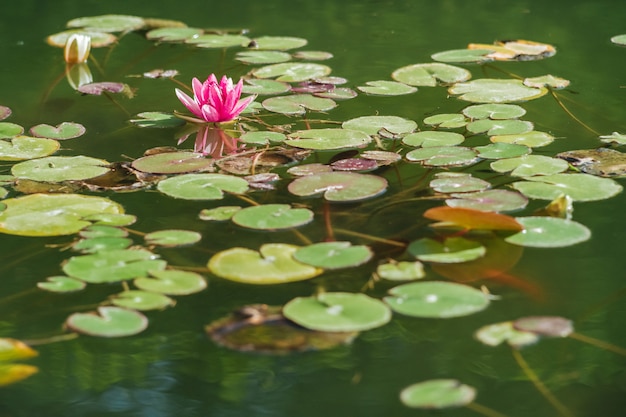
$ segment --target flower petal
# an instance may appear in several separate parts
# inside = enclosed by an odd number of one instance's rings
[[[178,89],[174,89],[179,100],[184,104],[187,109],[197,116],[202,117],[202,112],[195,100],[190,97],[185,93]]]

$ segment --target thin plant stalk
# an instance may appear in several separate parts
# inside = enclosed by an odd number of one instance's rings
[[[572,332],[567,336],[573,339],[578,340],[582,342],[590,344],[597,347],[617,354],[622,356],[626,356],[626,349],[598,339],[575,332]]]
[[[506,415],[499,412],[483,405],[473,402],[468,404],[465,407],[479,414],[483,415],[487,417],[507,417]]]

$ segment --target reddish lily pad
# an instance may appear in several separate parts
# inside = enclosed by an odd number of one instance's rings
[[[540,339],[538,335],[534,333],[515,329],[511,321],[497,323],[488,325],[479,328],[475,333],[475,338],[484,344],[490,346],[497,346],[505,342],[515,348],[519,348],[534,344]]]
[[[569,336],[574,330],[573,324],[571,320],[557,316],[530,316],[518,319],[513,322],[513,326],[516,330],[526,332],[531,332],[541,336],[554,337],[559,337],[561,338]]]
[[[407,247],[407,251],[421,261],[425,262],[444,263],[444,264],[469,262],[484,256],[486,252],[485,247],[478,242],[459,237],[450,237],[441,242],[428,238],[424,238],[414,241]]]
[[[381,194],[386,190],[387,182],[384,178],[372,175],[349,172],[332,172],[328,173],[320,173],[298,178],[291,182],[288,187],[290,193],[303,197],[321,195],[323,193],[325,200],[336,202],[346,202],[363,200],[374,197]]]
[[[357,171],[361,172],[372,171],[378,168],[378,164],[376,160],[361,158],[348,158],[335,161],[331,164],[332,169],[339,171]]]
[[[64,122],[56,126],[44,124],[36,125],[29,130],[30,134],[35,137],[47,138],[51,139],[62,140],[74,138],[82,136],[86,130],[84,126],[80,124],[71,122]]]

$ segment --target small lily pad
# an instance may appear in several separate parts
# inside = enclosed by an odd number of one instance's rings
[[[556,77],[552,75],[545,75],[543,76],[527,78],[523,80],[524,85],[531,87],[539,88],[544,87],[550,87],[554,89],[561,89],[569,86],[570,82],[569,80],[560,77]]]
[[[455,193],[451,195],[452,198],[445,200],[447,205],[454,208],[464,208],[485,211],[499,212],[506,211],[514,211],[524,208],[528,204],[528,200],[525,196],[518,192],[504,189],[492,189],[483,191],[467,193]]]
[[[585,226],[575,221],[552,217],[538,216],[532,217],[518,217],[517,221],[523,226],[523,230],[505,238],[507,242],[521,246],[549,248],[570,246],[588,240],[591,236],[591,231]]]
[[[408,316],[428,318],[449,318],[465,316],[484,310],[490,303],[489,295],[468,285],[439,281],[431,281],[405,284],[394,287],[389,291],[390,296],[385,297],[384,300],[394,311]]]
[[[274,78],[278,81],[291,82],[299,82],[325,76],[331,73],[331,68],[325,65],[310,63],[297,63],[283,63],[273,64],[256,69],[251,72],[256,78]]]
[[[379,327],[389,322],[392,315],[390,309],[382,302],[363,294],[338,292],[328,292],[312,297],[298,297],[288,302],[283,308],[283,313],[287,318],[304,327],[312,330],[336,332],[363,331]]]
[[[478,134],[483,133],[492,136],[496,135],[515,134],[520,134],[532,131],[533,125],[531,122],[514,119],[496,120],[492,119],[482,119],[467,124],[466,127],[468,131],[474,134]]]
[[[331,99],[318,97],[308,94],[296,94],[298,95],[293,95],[273,97],[263,100],[262,105],[268,111],[290,115],[304,115],[307,110],[317,111],[321,112],[330,110],[336,107],[338,105]]]
[[[161,293],[133,290],[132,290],[122,292],[111,297],[110,301],[113,305],[134,310],[144,311],[155,310],[161,310],[174,305],[176,303],[172,299]]]
[[[371,137],[362,131],[345,128],[329,128],[325,129],[316,129],[302,130],[291,133],[285,143],[291,146],[304,149],[321,150],[331,150],[364,147],[372,141]]]
[[[235,59],[241,62],[248,64],[269,64],[280,63],[290,61],[292,57],[289,53],[277,51],[269,51],[253,50],[249,51],[238,52]]]
[[[20,125],[14,123],[6,122],[0,122],[0,139],[6,139],[13,138],[20,135],[24,134],[24,128]]]
[[[563,338],[568,336],[573,333],[574,327],[571,320],[557,316],[530,316],[528,317],[523,317],[513,321],[513,326],[517,331],[530,332],[542,336]]]
[[[298,51],[293,54],[293,58],[297,59],[313,61],[326,60],[333,58],[333,54],[328,52],[322,51]]]
[[[269,95],[273,95],[280,94],[286,92],[290,90],[290,85],[284,82],[268,79],[247,79],[241,91],[246,94]]]
[[[464,136],[458,133],[451,132],[431,131],[420,131],[422,132],[417,132],[406,135],[402,140],[403,143],[410,146],[420,146],[424,148],[428,147],[443,146],[454,146],[460,144],[465,140]]]
[[[42,138],[38,138],[26,136],[17,136],[8,141],[4,140],[0,140],[0,161],[11,161],[26,160],[44,157],[52,154],[60,148],[60,143],[55,140]]]
[[[421,279],[425,277],[424,267],[422,263],[418,261],[411,262],[407,261],[402,261],[400,262],[392,262],[381,264],[376,268],[376,274],[380,277],[392,281],[405,281]]]
[[[96,177],[104,174],[110,171],[109,162],[104,160],[79,155],[77,156],[52,156],[20,162],[12,167],[11,172],[16,178],[45,182],[77,181]]]
[[[569,173],[561,173],[550,175],[529,177],[525,178],[527,180],[513,183],[512,186],[526,196],[530,198],[553,200],[563,194],[567,195],[574,201],[594,201],[606,199],[614,196],[621,192],[623,188],[620,184],[611,179],[598,177],[587,174]]]
[[[549,157],[541,155],[525,155],[520,157],[507,159],[503,159],[491,163],[491,167],[494,171],[503,173],[510,172],[510,175],[517,177],[527,177],[537,175],[550,175],[560,173],[566,171],[569,166],[563,159]]]
[[[514,158],[526,155],[531,152],[530,148],[523,145],[503,143],[492,143],[492,144],[476,147],[473,149],[478,152],[478,156],[483,159],[496,159],[501,160],[507,158]]]
[[[197,36],[201,35],[204,31],[202,29],[187,27],[164,27],[160,28],[154,29],[146,33],[146,38],[150,40],[155,40],[163,42],[183,42],[188,39]]]
[[[383,130],[397,134],[403,134],[413,132],[417,127],[417,123],[411,120],[395,116],[364,116],[348,120],[343,122],[342,126],[344,129],[348,129],[361,131],[369,135],[377,135],[382,130]]]
[[[451,379],[434,379],[411,385],[402,390],[400,396],[402,403],[408,407],[426,409],[439,409],[455,407],[461,407],[472,403],[476,395],[476,391],[473,387],[461,383],[457,380]]]
[[[616,35],[610,38],[611,42],[612,42],[619,45],[626,46],[626,34],[622,34],[620,35]]]
[[[194,231],[169,229],[167,230],[162,230],[146,234],[144,237],[148,245],[155,245],[167,247],[183,246],[195,244],[201,240],[202,236],[200,233]]]
[[[529,132],[518,134],[496,135],[490,137],[490,141],[494,143],[507,143],[523,145],[532,148],[545,146],[553,142],[556,139],[551,135],[545,132],[537,131],[529,131]]]
[[[458,67],[442,63],[425,63],[406,66],[395,70],[391,75],[394,80],[413,86],[435,86],[439,83],[449,84],[452,83],[457,83],[469,80],[471,78],[471,74],[468,70]]]
[[[64,264],[62,269],[67,275],[84,281],[90,283],[103,283],[116,282],[147,275],[149,271],[161,270],[165,268],[167,262],[157,259],[156,255],[146,250],[140,249],[127,249],[123,250],[117,250],[105,251],[94,254],[84,255],[72,257]]]
[[[159,182],[157,187],[159,191],[171,197],[190,200],[218,200],[223,198],[225,192],[236,194],[242,194],[248,190],[248,182],[241,178],[229,175],[219,174],[184,174],[178,176],[172,177]]]
[[[266,204],[262,205],[249,207],[237,211],[232,217],[232,221],[239,226],[261,230],[278,230],[298,227],[311,222],[314,215],[311,210],[304,208],[293,208],[287,204]]]
[[[520,80],[508,79],[479,79],[463,83],[458,83],[449,88],[448,92],[452,95],[458,95],[461,100],[478,103],[506,103],[522,101],[526,101],[538,98],[546,94],[548,90],[545,88],[539,88],[527,87]]]
[[[66,23],[68,28],[84,28],[87,30],[106,32],[116,32],[133,31],[144,27],[146,23],[143,18],[129,15],[123,15],[107,14],[109,15],[104,15],[84,17],[75,18]]]
[[[408,161],[415,162],[421,162],[427,166],[468,166],[480,161],[476,152],[470,148],[457,146],[433,146],[431,147],[421,148],[410,151],[405,156]]]
[[[208,221],[226,221],[231,219],[234,214],[243,208],[240,206],[221,206],[213,209],[204,209],[200,212],[199,217],[201,220]]]
[[[32,136],[60,140],[64,140],[82,136],[86,130],[84,126],[80,124],[71,122],[64,122],[56,126],[52,126],[45,124],[40,124],[33,127],[28,131]]]
[[[101,337],[122,337],[136,335],[146,329],[148,325],[148,320],[144,315],[137,311],[124,308],[107,306],[102,306],[97,308],[97,312],[87,313],[75,313],[69,316],[65,323],[67,327],[74,331],[84,334]]]
[[[456,49],[439,52],[431,55],[431,58],[436,61],[447,63],[484,63],[494,60],[488,56],[494,51],[490,49]]]
[[[298,178],[291,182],[288,187],[289,192],[302,197],[315,196],[319,195],[323,193],[325,199],[334,202],[345,202],[358,201],[374,197],[383,193],[387,187],[387,182],[384,178],[373,175],[350,172],[331,172],[310,175]]]
[[[499,104],[482,104],[469,106],[463,109],[463,114],[468,117],[474,120],[481,119],[503,120],[506,119],[516,119],[524,115],[527,111],[522,107],[517,105],[507,104]]]
[[[412,242],[407,248],[408,252],[419,260],[424,262],[447,263],[459,263],[471,261],[481,257],[485,255],[486,251],[485,247],[478,242],[469,240],[461,237],[450,237],[441,242],[428,238],[423,238]]]
[[[249,43],[250,39],[246,36],[234,34],[206,34],[199,35],[186,39],[186,44],[192,44],[197,47],[204,48],[226,48],[240,46],[244,46]]]
[[[152,277],[145,276],[136,278],[133,282],[136,287],[142,290],[169,295],[187,295],[199,292],[203,290],[208,286],[203,276],[195,272],[172,269],[164,269],[162,270],[151,270],[149,273]]]
[[[366,263],[373,257],[373,253],[369,247],[363,245],[353,246],[348,242],[334,241],[336,242],[326,242],[318,243],[299,248],[293,255],[296,260],[303,263],[317,267],[327,269],[337,269],[357,266]]]
[[[92,225],[80,230],[79,235],[83,238],[87,238],[85,239],[100,237],[124,237],[128,236],[128,231],[124,229],[118,227],[107,225]]]
[[[380,80],[378,81],[372,81],[366,82],[366,86],[362,86],[356,87],[361,91],[367,94],[375,95],[390,96],[404,95],[413,93],[417,91],[417,87],[409,86],[400,82],[392,81]]]
[[[514,328],[512,321],[508,321],[484,326],[478,329],[475,333],[475,338],[484,344],[490,346],[497,346],[505,342],[515,348],[519,348],[534,344],[539,340],[539,336],[531,332],[521,331]]]
[[[458,193],[480,191],[486,190],[491,187],[490,183],[484,180],[474,177],[470,174],[460,173],[438,173],[435,178],[429,183],[429,187],[433,189],[434,191],[442,193]]]
[[[98,82],[96,83],[84,84],[78,87],[78,91],[84,94],[93,95],[101,95],[105,92],[112,93],[120,93],[125,92],[128,96],[132,90],[130,88],[127,84],[116,82]]]
[[[423,121],[426,125],[433,126],[437,126],[441,128],[451,129],[458,128],[465,126],[468,122],[464,115],[456,113],[450,114],[445,113],[443,114],[439,114],[427,117]]]
[[[49,45],[62,48],[65,46],[69,37],[75,34],[79,34],[87,36],[90,38],[92,48],[96,48],[108,46],[116,42],[118,38],[113,34],[102,31],[92,31],[77,29],[72,29],[53,34],[47,37],[46,41]]]
[[[46,278],[46,282],[41,282],[37,283],[37,287],[43,290],[58,293],[63,293],[79,291],[85,288],[86,284],[85,282],[77,279],[65,276],[54,276]]]
[[[115,250],[126,249],[132,245],[133,241],[130,239],[122,237],[113,237],[105,236],[103,237],[94,237],[80,240],[72,245],[72,249],[82,253],[95,253],[108,250]]]
[[[150,155],[139,158],[132,162],[132,167],[140,171],[155,174],[173,174],[188,173],[209,170],[213,165],[213,161],[201,153],[197,152],[179,151],[181,152],[167,152]]]
[[[185,124],[184,120],[181,119],[172,114],[161,112],[143,112],[136,115],[135,118],[130,120],[131,123],[138,127],[147,128],[168,128],[181,126]]]
[[[8,107],[0,105],[0,120],[3,120],[7,118],[12,114],[12,110]]]
[[[299,48],[304,46],[308,43],[307,39],[295,37],[273,36],[263,36],[254,39],[254,48],[261,50],[280,50],[280,51]]]

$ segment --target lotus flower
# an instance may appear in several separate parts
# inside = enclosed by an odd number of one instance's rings
[[[193,114],[203,120],[191,119],[192,121],[213,123],[226,122],[233,120],[240,114],[255,97],[255,95],[240,99],[243,82],[241,79],[236,85],[233,85],[232,79],[223,76],[219,84],[215,75],[211,74],[203,84],[196,78],[193,79],[192,84],[194,95],[193,99],[179,89],[175,90],[178,98]]]
[[[69,64],[83,63],[86,62],[89,56],[91,47],[91,40],[90,36],[82,34],[74,33],[68,37],[65,45],[64,56],[65,61]]]

